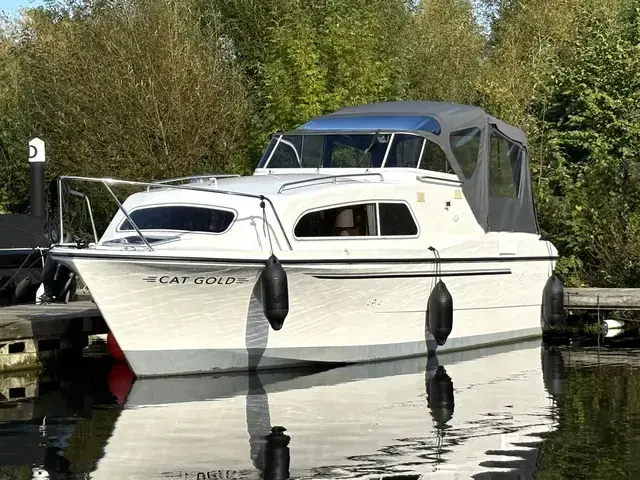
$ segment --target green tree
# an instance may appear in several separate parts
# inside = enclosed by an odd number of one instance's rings
[[[574,51],[566,46],[580,35],[585,16],[581,12],[588,12],[588,17],[614,18],[624,0],[485,0],[484,4],[489,6],[489,10],[496,12],[491,25],[491,34],[486,45],[487,61],[477,86],[480,103],[495,115],[509,122],[513,122],[528,130],[532,127],[527,114],[529,106],[536,100],[536,94],[549,70],[561,55],[573,56]]]
[[[593,11],[584,11],[579,36],[567,45],[559,60],[550,70],[536,102],[531,105],[531,112],[537,123],[537,132],[544,132],[545,149],[541,153],[537,168],[542,225],[563,253],[566,278],[581,279],[588,284],[602,286],[636,286],[640,280],[640,245],[637,240],[640,229],[640,90],[640,54],[635,11],[625,9],[615,18],[593,16]]]
[[[68,174],[149,179],[218,171],[243,172],[247,169],[246,144],[247,100],[242,79],[216,33],[215,25],[210,25],[208,37],[203,34],[204,29],[193,28],[199,20],[190,1],[161,0],[150,2],[139,0],[50,3],[43,7],[27,10],[12,32],[5,33],[4,42],[10,44],[9,67],[2,68],[0,74],[12,78],[0,91],[0,127],[11,161],[0,165],[0,181],[14,207],[24,203],[27,192],[24,184],[11,183],[17,168],[26,179],[26,143],[32,136],[39,136],[47,143],[49,175]]]
[[[407,67],[410,87],[409,98],[464,103],[473,103],[476,99],[475,88],[482,68],[485,42],[481,29],[474,17],[471,2],[467,0],[422,0],[412,18],[409,37],[410,53],[407,57]]]
[[[245,73],[252,100],[253,161],[257,160],[271,132],[292,128],[313,116],[328,112],[347,105],[402,98],[405,92],[406,36],[410,12],[409,3],[404,0],[325,0],[314,2],[271,0],[256,2],[249,0],[217,0],[204,3],[205,7],[220,13],[225,32],[234,55]]]

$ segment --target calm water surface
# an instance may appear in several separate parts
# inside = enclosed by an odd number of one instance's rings
[[[62,372],[36,376],[29,374],[0,377],[0,479],[64,478],[123,479],[227,479],[346,478],[371,479],[465,478],[566,479],[640,478],[640,340],[632,340],[617,346],[547,347],[536,341],[427,358],[319,370],[141,380],[133,382],[129,370],[106,359],[89,359]]]

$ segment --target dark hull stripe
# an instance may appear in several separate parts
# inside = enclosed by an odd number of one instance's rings
[[[507,275],[512,274],[511,270],[488,270],[486,271],[470,271],[448,272],[443,272],[438,275],[434,273],[382,273],[360,274],[332,274],[324,275],[308,274],[311,276],[318,279],[329,279],[333,280],[348,279],[381,279],[416,278],[452,277],[469,276]]]
[[[157,257],[146,255],[133,255],[129,254],[117,255],[112,255],[96,253],[86,254],[76,254],[60,253],[53,250],[52,255],[61,258],[75,258],[109,260],[132,260],[150,262],[210,263],[254,265],[263,266],[265,261],[250,259],[211,258],[203,257],[183,257],[175,256]],[[435,258],[371,258],[369,259],[307,259],[293,260],[281,259],[280,264],[297,265],[307,265],[312,264],[335,265],[386,264],[433,264],[437,262]],[[511,262],[552,261],[558,260],[559,257],[541,256],[506,256],[502,257],[447,257],[441,258],[437,261],[442,264],[453,263],[492,263]]]

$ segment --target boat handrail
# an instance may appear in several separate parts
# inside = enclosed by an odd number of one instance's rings
[[[122,212],[146,246],[150,251],[154,251],[153,247],[146,239],[140,230],[121,203],[109,185],[128,185],[146,187],[159,185],[157,183],[115,179],[113,178],[105,178],[74,176],[59,176],[57,180],[58,189],[59,219],[60,232],[59,237],[60,242],[56,245],[67,245],[62,242],[64,235],[63,208],[62,182],[68,180],[102,183],[108,191]],[[267,202],[270,206],[275,216],[289,250],[293,250],[285,229],[275,208],[271,199],[263,195],[232,191],[222,190],[215,190],[191,184],[186,184],[174,185],[164,184],[164,188],[169,188],[187,190],[251,198]],[[89,209],[91,204],[87,202]],[[90,212],[91,218],[93,218],[92,212]]]
[[[317,178],[314,178],[287,182],[281,185],[277,193],[280,194],[288,187],[296,185],[309,186],[308,184],[316,182],[323,183],[331,182],[332,183],[337,183],[338,180],[353,177],[375,176],[379,178],[381,182],[385,180],[382,174],[378,172],[372,173],[346,174],[334,175]]]
[[[453,183],[459,185],[463,184],[462,183],[458,178],[454,179],[445,178],[433,175],[419,175],[415,178],[419,181],[426,180],[430,180],[441,181],[447,183]]]
[[[177,182],[185,182],[193,180],[209,180],[214,182],[214,188],[217,188],[217,179],[222,178],[235,178],[241,176],[238,174],[212,174],[210,175],[195,175],[191,176],[179,177],[168,179],[159,180],[152,182],[154,185],[157,184],[157,188],[161,188],[163,185],[172,183]],[[147,191],[150,191],[152,187],[147,187]]]

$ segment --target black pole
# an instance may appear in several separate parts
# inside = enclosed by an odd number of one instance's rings
[[[30,210],[32,216],[41,217],[45,217],[45,149],[43,140],[35,138],[29,142],[29,155],[30,177]]]

